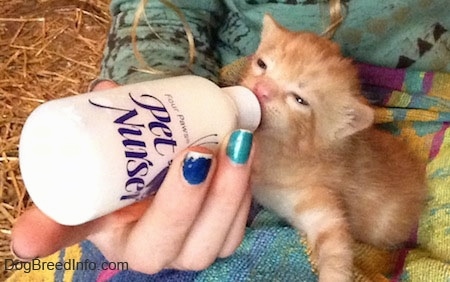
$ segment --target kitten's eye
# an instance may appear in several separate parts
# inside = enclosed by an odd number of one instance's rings
[[[267,65],[266,64],[262,59],[258,59],[256,63],[257,63],[257,64],[261,69],[265,70],[267,69]]]
[[[297,94],[295,93],[291,93],[294,98],[296,101],[298,103],[305,106],[307,106],[310,104],[307,101]]]

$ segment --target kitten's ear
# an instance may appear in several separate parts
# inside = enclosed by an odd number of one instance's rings
[[[334,136],[339,139],[353,134],[367,128],[372,125],[374,118],[374,110],[369,106],[354,98],[351,98],[355,100],[351,102],[351,106],[345,108],[344,113],[344,123],[340,126]]]
[[[280,28],[278,23],[275,20],[270,14],[265,14],[263,20],[263,25],[261,35],[262,38],[264,38],[271,35],[275,35],[273,34]]]

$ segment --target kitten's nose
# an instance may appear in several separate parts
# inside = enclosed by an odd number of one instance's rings
[[[274,83],[267,81],[258,81],[254,86],[252,90],[258,98],[259,100],[264,99],[268,99],[274,96],[276,92],[276,88],[274,84]]]

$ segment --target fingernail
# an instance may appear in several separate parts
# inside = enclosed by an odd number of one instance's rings
[[[236,164],[244,164],[248,161],[250,154],[252,145],[253,137],[253,133],[247,130],[235,130],[231,135],[227,146],[226,153],[232,162]]]
[[[28,258],[24,258],[19,256],[14,249],[13,244],[11,241],[10,246],[10,251],[14,258],[14,259],[24,262],[29,262],[33,261],[33,260],[38,258],[39,257]]]
[[[90,82],[89,86],[88,84],[88,90],[86,91],[90,92],[93,91],[93,90],[99,83],[104,82],[106,81],[116,83],[113,80],[104,78],[97,78]]]
[[[183,176],[189,184],[193,185],[197,185],[203,182],[206,178],[208,174],[211,165],[212,159],[212,154],[202,153],[191,151],[187,153],[187,154],[184,160],[182,169],[183,173]]]

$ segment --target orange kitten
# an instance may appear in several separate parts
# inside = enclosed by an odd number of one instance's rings
[[[343,58],[337,45],[312,33],[290,31],[280,26],[269,16],[265,16],[261,42],[244,73],[241,84],[253,90],[262,105],[262,124],[255,134],[258,146],[252,179],[253,193],[258,202],[277,213],[306,235],[319,271],[319,281],[352,281],[352,241],[357,240],[383,248],[394,248],[406,241],[417,223],[426,195],[425,166],[408,151],[403,143],[387,133],[376,129],[372,126],[374,113],[360,94],[360,87],[356,68],[349,59]]]

